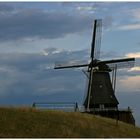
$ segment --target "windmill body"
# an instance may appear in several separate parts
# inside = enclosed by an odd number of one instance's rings
[[[116,111],[118,114],[118,105],[119,103],[115,95],[116,74],[116,70],[120,68],[133,67],[134,65],[135,58],[125,58],[121,59],[105,60],[103,61],[99,60],[100,50],[101,40],[102,22],[101,18],[94,21],[94,23],[93,34],[91,46],[91,53],[90,57],[91,59],[90,63],[84,64],[67,65],[59,64],[55,66],[55,69],[74,68],[83,67],[87,67],[88,69],[87,73],[88,81],[88,87],[86,95],[83,104],[86,113],[92,113],[108,117],[115,118],[116,118]],[[130,123],[134,123],[132,114],[130,111],[126,112],[119,111],[121,115],[118,115],[124,119],[121,120]],[[128,118],[129,122],[125,120],[126,116]],[[111,71],[112,73],[112,78],[111,80],[110,73]]]
[[[114,92],[111,81],[109,72],[103,71],[95,71],[94,73],[93,71],[92,78],[92,82],[90,94],[89,109],[89,110],[104,109],[117,109],[118,103],[118,102],[114,94]],[[84,105],[87,110],[88,106],[88,96],[86,96],[86,98],[84,102]]]

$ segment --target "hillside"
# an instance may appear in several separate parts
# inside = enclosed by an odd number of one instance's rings
[[[122,122],[119,122],[117,126],[115,120],[114,120],[92,115],[79,113],[74,113],[58,111],[50,111],[44,110],[41,111],[29,108],[2,108],[1,106],[0,111],[0,137],[7,138],[39,138],[44,138],[42,137],[51,138],[71,138],[69,137],[78,138],[89,138],[87,137],[96,138],[133,138],[135,137],[140,138],[140,128],[135,127],[131,125],[126,124]]]

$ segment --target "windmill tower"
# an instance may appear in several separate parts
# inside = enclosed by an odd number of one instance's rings
[[[91,46],[90,63],[84,64],[75,64],[71,65],[57,64],[54,69],[74,68],[83,67],[88,67],[87,75],[88,79],[88,88],[85,99],[83,104],[85,109],[85,112],[97,114],[104,116],[106,116],[106,112],[107,110],[108,117],[116,117],[115,115],[118,110],[118,105],[119,103],[115,95],[116,74],[116,70],[120,68],[133,67],[134,65],[135,58],[125,58],[121,59],[105,60],[99,60],[100,48],[101,37],[102,21],[103,20],[99,19],[94,21],[94,25],[92,41]],[[111,80],[110,72],[112,72],[112,78]],[[113,114],[111,113],[114,112]]]

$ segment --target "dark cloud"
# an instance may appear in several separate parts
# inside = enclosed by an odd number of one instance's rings
[[[61,62],[62,60],[66,62],[77,60],[81,60],[81,64],[83,62],[83,58],[85,58],[85,62],[87,62],[88,55],[88,51],[86,50],[81,50],[73,52],[65,51],[66,50],[55,53],[52,53],[58,51],[57,49],[53,48],[52,49],[49,48],[44,50],[47,51],[48,55],[38,54],[16,53],[4,54],[0,54],[0,93],[5,95],[6,94],[10,95],[14,93],[14,96],[26,93],[36,95],[45,95],[57,92],[58,91],[65,91],[65,92],[73,90],[72,92],[77,91],[81,92],[82,94],[85,90],[85,83],[86,78],[82,71],[78,69],[55,70],[53,69],[55,61],[59,61]],[[118,71],[117,75],[122,77],[123,76],[133,76],[139,74],[135,72],[126,72],[126,70]]]
[[[59,12],[55,11],[53,12],[49,12],[37,9],[26,9],[24,10],[17,10],[16,12],[6,13],[4,15],[0,15],[0,31],[1,29],[0,36],[0,40],[2,41],[9,40],[13,40],[25,38],[30,38],[34,37],[43,38],[48,38],[50,39],[55,38],[59,38],[64,36],[67,34],[71,33],[75,33],[80,32],[90,27],[90,25],[92,25],[93,20],[92,18],[88,16],[84,16],[79,14],[74,15],[66,12]]]
[[[42,39],[50,39],[59,38],[72,33],[79,33],[85,30],[90,29],[91,31],[95,15],[93,14],[81,14],[80,12],[72,11],[67,10],[65,11],[59,9],[58,11],[53,9],[51,12],[51,10],[49,11],[38,8],[29,7],[23,8],[23,6],[20,10],[20,6],[22,6],[22,4],[16,3],[17,4],[11,3],[0,3],[0,9],[3,13],[4,14],[0,14],[0,31],[1,29],[0,36],[0,41],[4,41],[21,39],[26,38],[32,38],[36,37]],[[112,18],[108,16],[109,17],[104,17],[103,21],[103,25],[105,29],[111,26],[112,24]],[[76,5],[80,5],[83,3],[79,3],[75,4],[70,5],[72,6]],[[95,6],[96,4],[92,3],[94,4],[90,4],[90,5]],[[82,4],[85,5],[85,3]],[[61,6],[64,7],[66,6]]]
[[[15,10],[14,6],[10,5],[13,3],[9,4],[11,3],[0,2],[0,14],[7,12],[10,12]]]
[[[54,67],[55,62],[65,62],[77,60],[83,62],[87,62],[88,60],[88,50],[69,51],[63,50],[59,51],[59,49],[53,48],[48,48],[44,50],[44,54],[42,53],[43,54],[35,53],[1,53],[0,56],[0,66],[2,66],[12,68],[17,68],[19,70],[24,71],[22,70],[30,72],[28,71],[42,70],[46,70],[46,67],[49,66]],[[46,54],[47,52],[47,55],[44,55]]]
[[[47,49],[49,55],[46,56],[42,54],[23,54],[19,53],[19,54],[15,53],[7,54],[0,54],[0,95],[1,99],[0,100],[0,104],[14,105],[15,104],[23,105],[28,104],[28,105],[35,101],[44,101],[48,100],[55,101],[62,101],[63,99],[71,101],[75,101],[77,100],[78,102],[82,100],[85,87],[85,77],[81,71],[82,70],[79,70],[75,71],[74,69],[64,70],[55,70],[53,69],[54,63],[59,57],[62,58],[66,57],[66,59],[70,58],[71,57],[76,59],[77,54],[78,56],[78,51],[72,53],[71,51],[70,55],[65,54],[67,53],[61,52],[56,55],[52,53],[55,48],[53,50],[51,49]],[[51,69],[47,69],[48,64],[50,66],[51,64]],[[84,51],[79,51],[79,54],[83,54]]]

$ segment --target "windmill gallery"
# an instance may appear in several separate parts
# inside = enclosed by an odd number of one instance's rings
[[[107,60],[105,61],[99,60],[99,47],[101,40],[102,20],[97,18],[94,22],[93,36],[92,39],[91,48],[91,52],[90,59],[91,57],[90,63],[86,64],[65,65],[61,64],[57,64],[54,69],[74,68],[83,67],[87,67],[88,69],[85,73],[88,78],[88,87],[87,91],[86,96],[83,103],[84,108],[84,112],[87,113],[93,114],[120,120],[121,121],[135,125],[135,120],[132,114],[132,112],[130,108],[121,110],[121,109],[117,108],[119,103],[115,95],[116,75],[117,68],[118,69],[130,67],[133,67],[134,65],[135,58],[129,58],[119,59]],[[110,74],[110,73],[112,72],[112,78]]]

